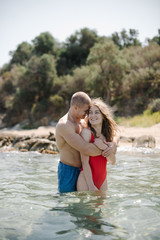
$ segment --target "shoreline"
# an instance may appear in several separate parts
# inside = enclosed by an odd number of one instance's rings
[[[123,137],[132,138],[137,138],[145,135],[149,135],[154,137],[156,141],[156,147],[160,147],[160,122],[159,124],[153,125],[154,126],[144,128],[140,127],[131,127],[119,126],[120,130],[120,137],[123,136]],[[120,146],[124,144],[122,143],[124,142],[120,141]]]
[[[144,135],[150,135],[154,137],[156,141],[156,147],[160,147],[160,123],[149,127],[144,128],[140,127],[127,127],[119,125],[120,132],[119,133],[119,141],[118,146],[132,146],[132,142],[128,140],[130,139],[128,138],[136,138],[140,137]],[[17,129],[13,128],[11,129],[3,128],[5,129],[0,129],[0,135],[7,135],[28,136],[33,137],[37,136],[40,137],[45,135],[49,135],[50,131],[51,132],[55,134],[55,127],[56,125],[52,126],[40,126],[39,128],[35,129],[26,130],[22,129]]]

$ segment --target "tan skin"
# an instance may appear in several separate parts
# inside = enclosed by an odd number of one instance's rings
[[[87,104],[82,107],[79,107],[76,105],[71,106],[68,113],[60,119],[56,127],[56,138],[57,146],[60,152],[60,161],[65,164],[76,167],[81,167],[81,163],[80,152],[86,155],[91,156],[96,156],[101,154],[102,152],[97,146],[92,143],[86,143],[86,142],[80,135],[82,128],[83,127],[81,121],[82,120],[84,119],[89,108],[89,104],[88,106]],[[116,144],[105,148],[104,152],[103,153],[106,157],[112,153],[116,151]]]
[[[102,185],[99,190],[96,186],[95,186],[92,178],[92,174],[91,169],[89,163],[89,156],[86,155],[81,153],[81,159],[83,167],[83,171],[80,172],[77,183],[77,190],[80,191],[96,191],[100,190],[103,191],[107,190],[107,179],[105,179]],[[92,126],[95,130],[98,137],[99,138],[96,138],[94,143],[101,149],[103,150],[106,148],[106,144],[110,145],[110,143],[106,143],[105,140],[106,140],[102,133],[101,134],[103,118],[101,113],[97,106],[93,106],[90,108],[89,115],[89,120]],[[81,133],[82,138],[83,137],[86,142],[90,142],[91,140],[91,131],[88,129],[83,129]],[[116,160],[115,157],[115,153],[111,153],[107,158],[108,162],[113,165],[114,165]]]

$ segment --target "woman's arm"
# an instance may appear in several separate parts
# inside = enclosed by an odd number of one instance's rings
[[[87,156],[81,153],[81,158],[84,174],[84,176],[86,180],[89,190],[90,191],[97,191],[98,189],[94,184],[93,180],[92,175],[91,169],[89,163],[89,156]],[[91,133],[90,130],[87,129],[83,129],[81,133],[81,135],[86,142],[90,142],[91,137]]]
[[[101,139],[97,138],[96,138],[94,143],[95,143],[96,146],[102,150],[105,150],[107,146],[109,149],[110,147],[110,151],[108,151],[109,155],[108,153],[107,159],[110,164],[114,165],[116,161],[115,153],[115,149],[114,151],[112,144],[113,146],[113,142],[103,142]]]
[[[89,157],[81,154],[82,166],[83,166],[84,176],[86,180],[89,190],[90,191],[98,191],[98,188],[95,186],[93,181],[91,169],[89,163]]]
[[[116,161],[116,159],[115,154],[110,154],[107,158],[108,162],[113,165],[115,165]]]

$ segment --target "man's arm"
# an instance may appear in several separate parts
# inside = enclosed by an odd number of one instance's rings
[[[70,124],[64,123],[59,123],[56,128],[56,132],[62,137],[63,137],[68,144],[77,150],[85,155],[90,156],[96,156],[101,154],[103,152],[98,148],[92,143],[89,143],[84,140],[83,139],[79,134],[75,132],[75,130]]]

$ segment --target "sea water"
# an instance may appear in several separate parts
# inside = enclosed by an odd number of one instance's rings
[[[57,183],[57,167],[59,159],[59,155],[44,155],[34,152],[23,153],[17,152],[0,152],[0,240],[45,240],[58,239],[63,240],[102,239],[131,240],[135,239],[139,240],[160,239],[160,150],[119,148],[116,155],[117,161],[116,166],[108,165],[108,184],[109,188],[107,193],[77,192],[62,194],[58,194]]]

